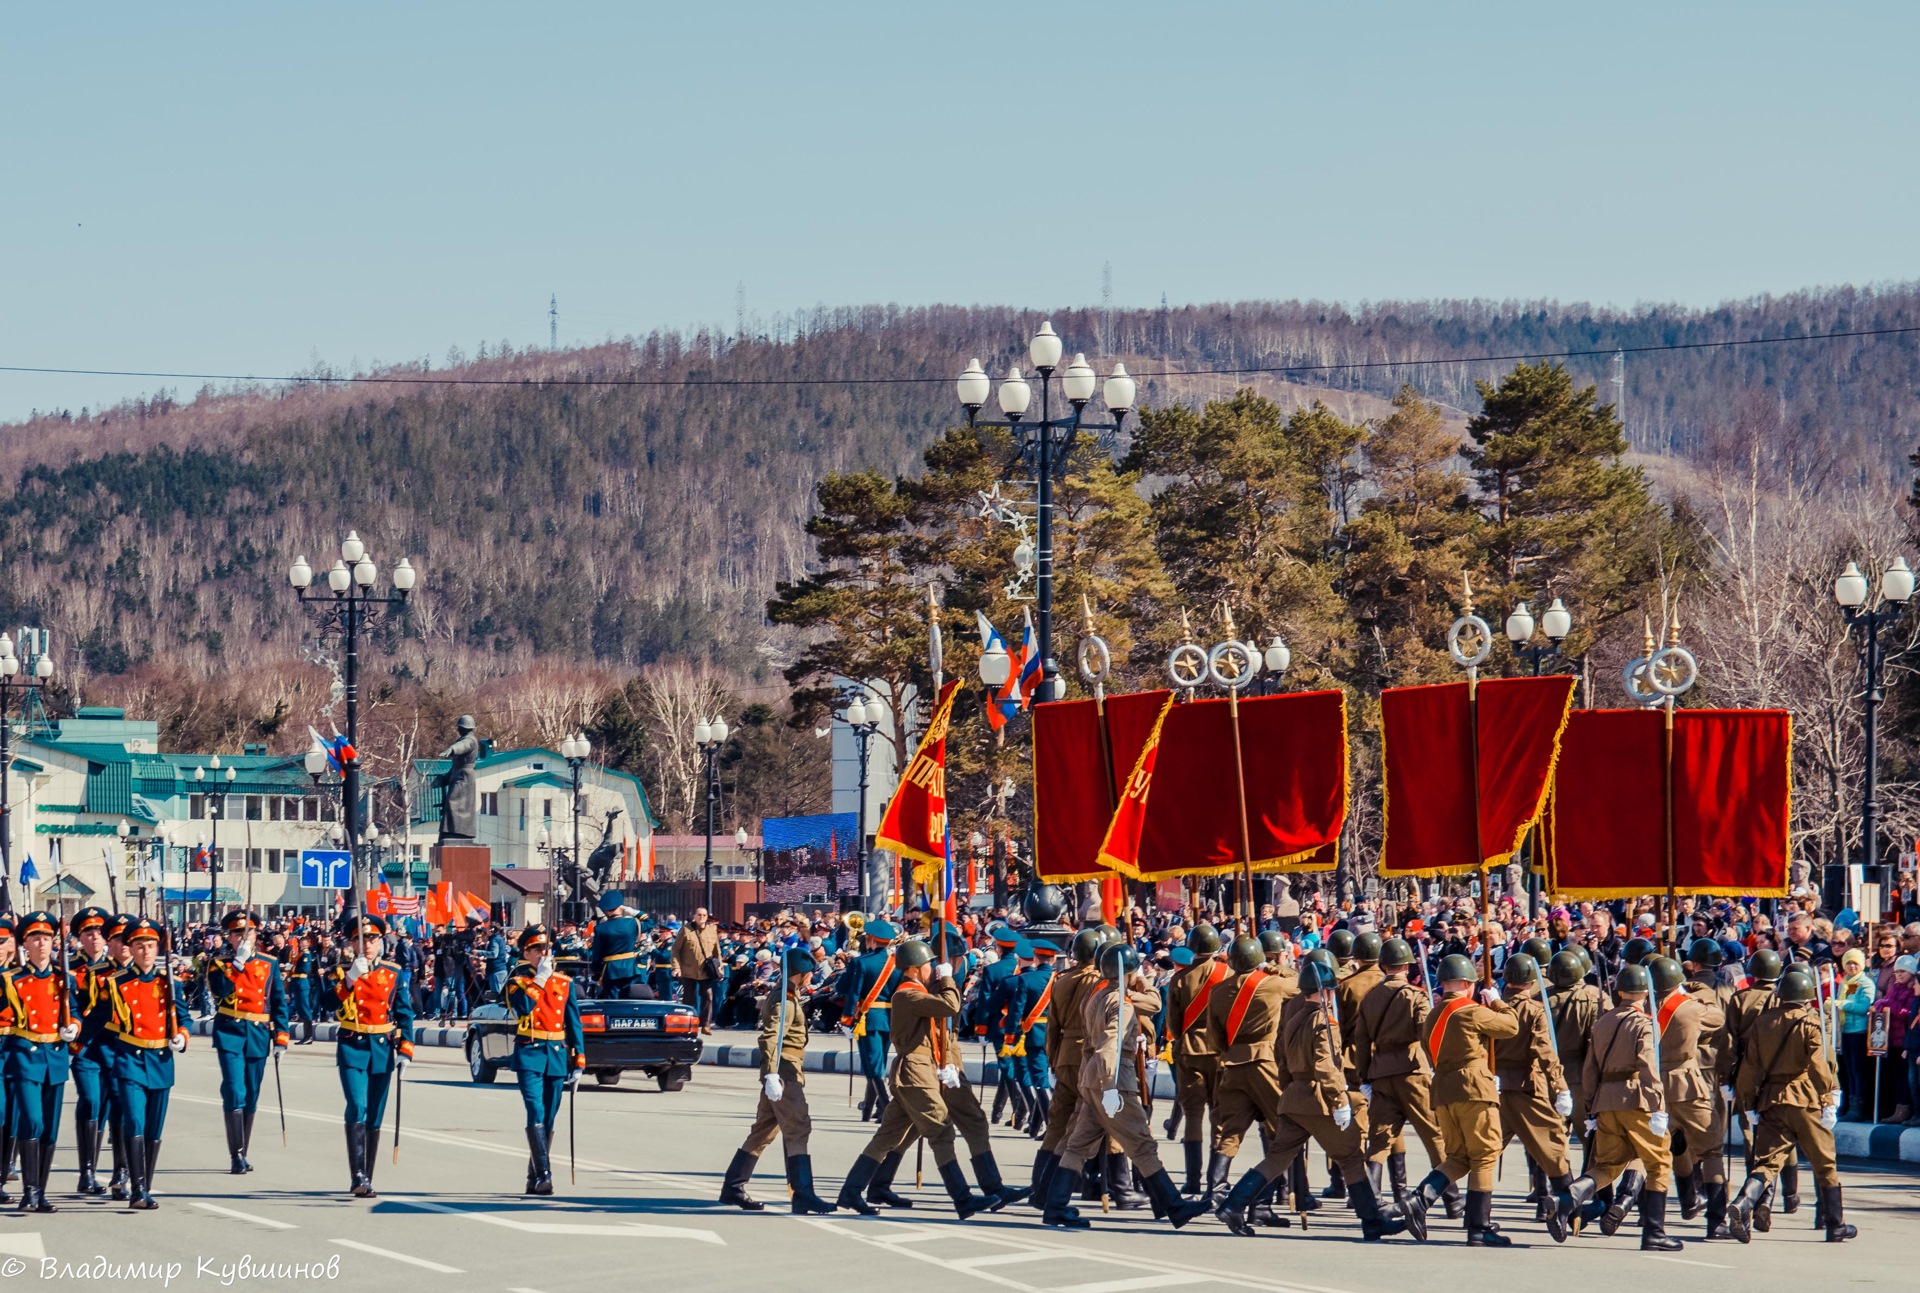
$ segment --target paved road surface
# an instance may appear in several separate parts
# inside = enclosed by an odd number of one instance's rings
[[[1920,1177],[1863,1170],[1847,1173],[1849,1210],[1864,1236],[1848,1246],[1822,1244],[1806,1210],[1750,1245],[1692,1243],[1675,1258],[1639,1254],[1636,1233],[1555,1245],[1509,1201],[1500,1219],[1527,1246],[1495,1255],[1464,1248],[1458,1225],[1437,1221],[1433,1243],[1353,1244],[1351,1214],[1324,1210],[1311,1229],[1240,1240],[1208,1217],[1177,1233],[1138,1214],[1097,1220],[1095,1230],[1071,1235],[1041,1227],[1031,1208],[958,1224],[931,1174],[913,1213],[800,1219],[773,1207],[756,1216],[713,1207],[719,1176],[742,1134],[755,1087],[751,1073],[701,1068],[685,1091],[663,1095],[649,1081],[579,1093],[579,1185],[566,1184],[564,1115],[556,1166],[561,1193],[550,1200],[525,1200],[521,1107],[513,1085],[473,1086],[456,1051],[423,1049],[407,1086],[400,1164],[383,1138],[374,1202],[349,1199],[331,1047],[295,1047],[284,1062],[290,1144],[282,1149],[270,1092],[256,1131],[254,1174],[227,1176],[214,1066],[203,1041],[184,1060],[156,1186],[163,1208],[145,1215],[61,1192],[53,1217],[0,1213],[0,1284],[8,1289],[91,1285],[94,1261],[178,1263],[172,1287],[213,1288],[242,1263],[312,1264],[358,1289],[522,1293],[729,1289],[761,1283],[791,1288],[811,1278],[858,1279],[861,1286],[1033,1293],[1121,1293],[1183,1286],[1328,1293],[1498,1280],[1507,1288],[1707,1280],[1692,1287],[1762,1289],[1905,1280],[1920,1236]],[[841,1078],[810,1079],[820,1191],[830,1197],[865,1136]],[[1002,1131],[999,1155],[1012,1180],[1026,1179],[1034,1142]],[[785,1203],[776,1147],[756,1183],[763,1200]],[[54,1186],[72,1188],[72,1152],[63,1146]],[[1525,1178],[1516,1155],[1504,1170],[1511,1196]],[[294,1281],[267,1278],[234,1282],[281,1288]]]

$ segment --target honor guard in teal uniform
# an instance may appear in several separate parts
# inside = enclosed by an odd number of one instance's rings
[[[884,920],[869,920],[862,927],[862,953],[850,962],[842,978],[843,1026],[852,1028],[860,1068],[867,1086],[859,1107],[862,1121],[880,1119],[890,1098],[885,1087],[891,1034],[891,996],[900,979],[891,943],[899,936],[898,928]]]
[[[11,1084],[0,1082],[0,1205],[13,1202],[12,1196],[5,1191],[4,1186],[11,1179],[14,1156],[13,1130],[15,1121],[14,1108],[14,1090]],[[16,958],[15,919],[11,913],[0,913],[0,973],[13,967]],[[10,1034],[14,1021],[13,1013],[5,1003],[4,994],[0,994],[0,1040]]]
[[[808,1031],[804,1007],[816,965],[809,948],[791,947],[782,952],[782,991],[768,994],[760,1007],[759,1064],[761,1091],[752,1125],[727,1169],[719,1202],[754,1212],[764,1207],[746,1191],[758,1159],[778,1134],[782,1144],[794,1215],[833,1213],[835,1207],[815,1193],[809,1147],[811,1120],[805,1095],[804,1070]]]
[[[544,925],[530,925],[518,938],[522,960],[515,967],[504,989],[504,1001],[517,1017],[515,1071],[527,1118],[526,1131],[530,1154],[525,1194],[552,1195],[550,1147],[564,1089],[577,1083],[585,1064],[585,1038],[573,978],[555,969],[550,937]]]
[[[252,1171],[247,1155],[267,1059],[288,1046],[288,1006],[277,960],[255,952],[256,925],[250,914],[236,909],[221,921],[228,945],[228,955],[210,959],[207,970],[209,992],[216,1005],[211,1041],[221,1073],[221,1098],[232,1175]]]
[[[1016,1131],[1028,1130],[1036,1120],[1037,1108],[1026,1075],[1015,1003],[1018,980],[1033,961],[1033,944],[1021,936],[1010,949],[1003,949],[1002,961],[1011,964],[1011,970],[991,984],[983,982],[980,991],[986,998],[990,1033],[998,1032],[998,1040],[994,1053],[998,1063],[999,1084],[1007,1093],[1015,1111],[1009,1125]]]
[[[82,1023],[80,1043],[84,1051],[90,1045],[98,1051],[104,1090],[105,1134],[111,1149],[112,1169],[108,1187],[109,1197],[116,1201],[128,1201],[130,1197],[130,1173],[121,1130],[122,1120],[113,1064],[114,1019],[109,990],[113,977],[132,965],[132,949],[126,938],[137,918],[131,914],[115,913],[106,924],[106,953],[108,964],[100,978],[97,998]]]
[[[85,907],[75,914],[70,925],[78,943],[78,954],[72,962],[75,1011],[81,1029],[69,1061],[74,1091],[75,1133],[78,1157],[77,1193],[95,1196],[105,1194],[108,1188],[97,1181],[96,1173],[103,1130],[111,1121],[111,1105],[106,1075],[105,1028],[107,979],[119,968],[108,955],[106,931],[112,916],[101,907]]]
[[[1002,1064],[1010,1063],[1020,1072],[1020,1083],[1033,1103],[1027,1126],[1028,1135],[1040,1141],[1050,1116],[1053,1079],[1047,1059],[1047,1040],[1055,957],[1059,949],[1044,941],[1029,944],[1034,966],[1011,979],[1009,1003],[1010,1037],[1015,1038],[1011,1057]]]
[[[65,934],[51,914],[36,910],[20,918],[16,927],[18,964],[0,974],[0,990],[14,1022],[4,1044],[4,1081],[13,1095],[14,1139],[20,1156],[22,1189],[18,1210],[47,1213],[57,1210],[44,1196],[69,1072],[70,1046],[79,1036],[71,978],[53,954],[55,945]]]
[[[984,1037],[991,1053],[998,1055],[1004,1039],[1004,1029],[1001,1014],[1004,1004],[1001,992],[1004,982],[1021,971],[1015,952],[1021,938],[1009,925],[997,922],[988,929],[989,938],[994,942],[1000,958],[980,972],[973,1003],[971,1023],[975,1034]],[[1026,1110],[1024,1094],[1006,1080],[1003,1069],[990,1114],[990,1121],[997,1123],[1010,1101],[1013,1106],[1013,1127],[1021,1127]]]
[[[130,963],[108,981],[110,1071],[120,1139],[128,1169],[129,1209],[149,1211],[158,1207],[150,1191],[174,1079],[174,1053],[186,1050],[188,1035],[180,1022],[170,976],[161,966],[160,926],[146,918],[135,918],[126,929],[126,942],[131,951]]]
[[[339,1028],[336,1063],[345,1100],[345,1131],[352,1177],[351,1193],[356,1197],[373,1198],[372,1176],[379,1134],[391,1081],[411,1062],[413,1014],[404,971],[396,962],[381,958],[386,924],[377,916],[363,915],[347,919],[344,933],[350,958],[333,969],[329,986]]]
[[[288,938],[284,954],[283,975],[286,986],[290,1022],[304,1023],[304,1035],[299,1044],[312,1044],[315,1030],[313,990],[318,970],[314,955],[312,937],[297,932]]]
[[[622,895],[608,891],[597,900],[601,918],[595,923],[590,950],[589,977],[597,986],[598,994],[604,998],[626,998],[629,985],[641,980],[642,972],[640,945],[641,932],[638,920],[631,915],[622,915]]]

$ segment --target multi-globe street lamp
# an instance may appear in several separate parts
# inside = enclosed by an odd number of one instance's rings
[[[25,675],[11,635],[0,633],[0,913],[12,912],[11,883],[12,878],[10,785],[12,721],[12,703],[17,688],[23,703],[54,671],[51,657],[42,653],[25,662]]]
[[[723,717],[716,717],[710,720],[702,718],[695,726],[694,733],[696,744],[703,754],[706,792],[704,881],[705,885],[705,906],[711,919],[714,911],[713,870],[713,844],[716,822],[715,816],[718,785],[716,757],[728,739],[729,728]]]
[[[562,909],[562,919],[579,923],[585,919],[585,908],[580,898],[581,880],[580,824],[582,787],[582,769],[592,750],[591,743],[582,731],[561,741],[560,752],[568,764],[571,775],[571,850],[567,859],[569,873],[568,884],[569,897]]]
[[[1518,603],[1505,622],[1505,632],[1515,656],[1530,661],[1532,676],[1541,676],[1543,661],[1558,654],[1565,638],[1570,634],[1572,625],[1571,614],[1557,596],[1540,618],[1537,626],[1546,640],[1545,645],[1532,644],[1537,623],[1526,602]]]
[[[195,784],[203,791],[211,826],[211,844],[208,851],[209,871],[209,920],[217,920],[220,856],[218,840],[218,826],[228,810],[228,788],[236,779],[236,770],[230,766],[222,769],[218,755],[213,755],[208,766],[196,767],[194,776]],[[209,767],[213,770],[214,790],[210,793],[205,793]]]
[[[1038,650],[1043,675],[1035,699],[1055,700],[1062,686],[1052,648],[1054,566],[1052,501],[1055,472],[1063,471],[1080,430],[1119,433],[1138,393],[1135,382],[1117,362],[1103,385],[1083,354],[1077,352],[1062,371],[1063,341],[1045,321],[1029,342],[1029,358],[1040,379],[1040,416],[1036,421],[1026,417],[1032,401],[1032,388],[1016,363],[1001,383],[996,400],[1005,420],[980,421],[979,414],[992,392],[992,380],[977,358],[970,360],[956,382],[956,389],[970,426],[1004,426],[1012,432],[1023,456],[1033,461],[1037,471],[1038,540],[1033,556],[1036,578]],[[1070,413],[1057,419],[1051,413],[1052,382],[1058,370]],[[1086,422],[1085,411],[1099,387],[1111,421],[1103,423]]]
[[[857,693],[840,716],[855,736],[858,764],[856,851],[861,910],[869,915],[873,913],[872,890],[867,842],[867,805],[869,782],[870,744],[886,715],[885,708],[877,698],[870,701]],[[1001,682],[1006,678],[1003,668]]]
[[[358,750],[359,638],[384,614],[404,607],[418,577],[408,558],[402,557],[391,572],[392,593],[374,592],[379,570],[356,531],[351,531],[341,546],[341,555],[326,572],[326,590],[308,593],[315,573],[302,554],[287,573],[301,603],[315,608],[324,635],[339,634],[344,646],[343,683],[347,725],[345,749],[340,752],[344,836],[352,855],[353,884],[349,900],[349,912],[358,915],[361,905],[359,875],[361,765]]]
[[[1894,623],[1904,612],[1915,590],[1915,575],[1901,555],[1880,574],[1878,603],[1869,607],[1870,581],[1851,560],[1834,583],[1834,596],[1843,613],[1848,630],[1859,640],[1865,681],[1863,721],[1865,744],[1861,814],[1861,856],[1863,881],[1878,883],[1877,713],[1884,698],[1884,652],[1880,632]],[[1847,902],[1844,868],[1829,866],[1821,887],[1828,910],[1839,911]],[[1869,913],[1865,918],[1872,921],[1878,913]]]

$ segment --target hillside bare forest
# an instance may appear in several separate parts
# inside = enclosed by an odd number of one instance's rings
[[[729,817],[823,808],[825,763],[806,728],[819,718],[821,668],[875,664],[831,647],[846,628],[800,601],[830,584],[903,623],[929,581],[947,588],[957,637],[974,607],[1018,621],[998,589],[1009,545],[975,518],[974,492],[1007,471],[1009,445],[961,433],[950,379],[970,356],[1003,374],[1041,314],[1005,308],[866,308],[781,315],[736,336],[663,334],[560,352],[490,348],[373,370],[378,382],[340,384],[322,367],[289,384],[168,392],[110,409],[48,412],[0,431],[3,622],[50,627],[59,657],[54,704],[123,703],[160,718],[172,743],[207,748],[263,739],[287,749],[338,712],[326,657],[284,580],[296,554],[327,564],[352,526],[384,568],[406,554],[422,574],[412,611],[384,629],[367,750],[377,762],[435,752],[451,715],[472,709],[501,741],[547,740],[586,725],[610,760],[641,772],[670,825],[695,812],[697,754],[666,720],[710,705],[753,716],[728,757]],[[1070,479],[1063,586],[1093,596],[1121,645],[1165,641],[1173,607],[1231,603],[1255,631],[1288,633],[1307,679],[1365,690],[1427,676],[1462,566],[1474,568],[1493,598],[1566,594],[1582,624],[1575,647],[1590,675],[1616,666],[1682,583],[1716,703],[1809,705],[1826,696],[1815,787],[1825,807],[1795,803],[1808,848],[1842,847],[1858,772],[1846,725],[1856,681],[1823,594],[1837,553],[1888,555],[1908,539],[1902,499],[1916,436],[1920,332],[1722,347],[1711,343],[1920,327],[1920,285],[1764,297],[1705,310],[1497,303],[1255,303],[1127,311],[1052,311],[1054,328],[1102,367],[1119,358],[1140,376],[1142,416],[1125,443],[1083,446]],[[813,547],[834,526],[891,537],[824,564]],[[1264,502],[1233,504],[1225,485],[1257,478]],[[1562,372],[1516,358],[1571,353]],[[1613,409],[1616,348],[1626,349],[1620,405]],[[1894,819],[1907,810],[1896,752]],[[1008,814],[981,789],[974,812]],[[874,598],[875,580],[914,597]]]

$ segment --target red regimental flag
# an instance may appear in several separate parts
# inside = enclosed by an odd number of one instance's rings
[[[1145,828],[1148,796],[1152,785],[1162,733],[1167,716],[1174,706],[1174,695],[1169,692],[1123,788],[1098,854],[1098,864],[1136,879],[1145,879],[1138,866],[1141,840]]]
[[[875,834],[875,847],[885,848],[915,863],[915,880],[922,885],[931,884],[944,865],[946,845],[945,746],[958,679],[944,685],[929,726],[907,768]]]

